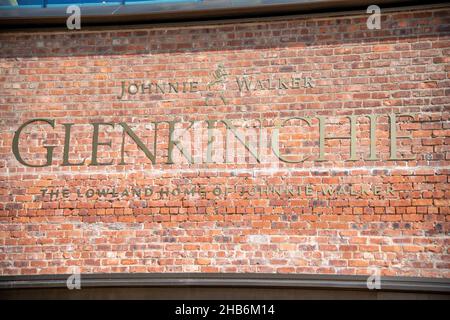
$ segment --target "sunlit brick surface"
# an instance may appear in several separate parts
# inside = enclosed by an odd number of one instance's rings
[[[381,30],[367,30],[365,15],[323,18],[309,17],[280,21],[181,27],[145,28],[125,31],[93,30],[0,34],[0,274],[69,274],[78,268],[83,273],[126,272],[246,272],[338,274],[370,274],[377,270],[384,275],[450,277],[449,249],[450,95],[449,65],[450,47],[449,9],[383,13]],[[247,149],[244,158],[223,163],[206,160],[208,139],[206,120],[215,120],[216,136],[228,132],[223,120],[258,129],[260,123],[268,135],[269,159],[258,163]],[[168,161],[170,121],[179,121],[178,127],[186,129],[194,119],[204,130],[199,143],[202,150],[191,164],[175,146],[173,162]],[[48,146],[53,146],[51,164],[40,168],[21,164],[13,153],[14,135],[22,124],[33,119],[54,120],[54,127],[42,121],[29,124],[20,135],[18,151],[26,164],[46,165]],[[350,115],[355,115],[355,156],[352,160],[350,139],[326,139],[320,158],[320,117],[324,118],[327,136],[350,136]],[[291,163],[274,158],[269,143],[278,122],[290,119],[279,131],[280,151]],[[91,123],[109,123],[113,125],[99,125],[99,141],[112,143],[98,146],[97,162],[111,165],[92,165],[94,127]],[[155,156],[154,164],[119,123],[126,123]],[[143,83],[179,83],[178,92],[155,88],[140,90]],[[392,155],[392,114],[396,115],[394,126],[398,136],[410,135],[395,142],[396,153]],[[221,65],[227,74],[223,83],[212,83]],[[67,163],[64,163],[64,144],[68,126],[70,131]],[[274,79],[273,88],[257,87],[257,80]],[[370,115],[377,115],[372,137]],[[249,90],[238,79],[251,79]],[[123,80],[128,93],[121,97]],[[114,189],[117,194],[101,195]],[[292,77],[302,78],[292,85]]]

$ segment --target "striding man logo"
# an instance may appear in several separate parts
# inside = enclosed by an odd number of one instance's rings
[[[223,103],[223,104],[227,104],[227,101],[225,97],[226,84],[228,75],[223,65],[219,64],[215,71],[213,71],[211,75],[212,79],[207,85],[207,89],[210,91],[207,95],[205,99],[206,105],[211,105],[211,101],[218,96]]]

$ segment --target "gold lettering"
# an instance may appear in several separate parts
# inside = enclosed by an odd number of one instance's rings
[[[63,161],[62,166],[77,166],[84,165],[85,161],[85,159],[78,163],[70,163],[69,159],[70,141],[71,131],[71,127],[75,124],[73,123],[67,123],[62,125],[65,127],[65,138],[63,156]]]
[[[305,161],[311,156],[307,156],[302,159],[297,161],[291,160],[285,158],[280,154],[279,145],[279,129],[285,125],[288,121],[295,119],[301,120],[305,122],[310,126],[311,126],[311,122],[308,118],[300,117],[293,117],[286,119],[282,124],[276,125],[273,131],[272,136],[272,148],[273,152],[278,159],[284,162],[291,163],[299,163]]]
[[[408,117],[414,119],[414,114],[410,113],[405,113],[396,115],[395,113],[391,113],[389,116],[390,122],[390,156],[389,160],[393,161],[398,160],[414,160],[415,158],[414,156],[407,158],[401,158],[397,157],[397,140],[402,138],[403,139],[409,139],[413,138],[409,135],[398,135],[397,131],[396,120],[397,118],[404,117]]]
[[[144,153],[147,157],[147,158],[151,160],[152,164],[156,164],[156,151],[157,129],[157,123],[155,123],[155,131],[154,140],[153,153],[151,153],[145,145],[134,132],[126,123],[122,122],[118,124],[123,127],[122,143],[121,148],[121,160],[120,165],[124,165],[126,164],[124,160],[125,146],[124,148],[125,142],[125,133],[128,134],[137,145]]]
[[[19,128],[15,133],[13,139],[12,146],[12,150],[15,157],[20,163],[28,167],[43,167],[51,165],[52,161],[53,153],[55,146],[47,146],[43,147],[47,150],[46,157],[46,163],[39,165],[35,165],[25,162],[21,156],[19,149],[20,133],[21,135],[22,130],[30,124],[36,122],[42,121],[48,123],[53,129],[55,125],[55,121],[52,119],[33,119],[26,122],[21,126]]]
[[[99,127],[102,125],[107,126],[114,127],[114,123],[92,123],[94,130],[92,144],[92,156],[90,166],[105,166],[110,165],[113,163],[113,159],[109,162],[103,163],[98,162],[98,146],[102,145],[111,147],[111,140],[107,142],[99,142]]]
[[[350,120],[350,136],[342,136],[326,137],[325,126],[325,116],[318,116],[319,122],[319,157],[316,161],[326,161],[325,156],[325,143],[326,139],[350,139],[350,157],[349,161],[357,161],[358,159],[356,153],[356,115],[351,115],[346,117]]]

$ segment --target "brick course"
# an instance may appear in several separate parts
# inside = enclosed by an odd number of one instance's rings
[[[384,275],[437,277],[450,277],[449,247],[450,99],[449,61],[450,51],[449,8],[383,13],[382,30],[367,30],[365,14],[336,17],[297,17],[284,20],[181,27],[147,27],[125,30],[90,30],[0,34],[0,275],[71,273],[77,266],[82,273],[125,272],[246,272],[344,274],[370,274],[376,268]],[[187,163],[177,151],[181,163],[167,164],[169,124],[162,123],[156,139],[156,160],[154,165],[117,123],[126,122],[149,147],[156,137],[150,122],[172,120],[184,122],[227,119],[237,124],[255,125],[260,118],[271,133],[277,120],[293,117],[311,117],[311,126],[299,119],[291,121],[280,133],[283,154],[295,161],[308,153],[311,158],[299,163],[273,162],[256,164],[250,153],[245,163]],[[234,77],[290,79],[294,74],[312,78],[314,86],[241,91]],[[128,85],[155,81],[199,82],[199,90],[129,94],[119,99],[123,80]],[[317,161],[319,150],[319,115],[327,118],[326,135],[349,136],[349,115],[356,115],[357,161],[350,161],[350,140],[342,139],[326,140],[325,161]],[[13,138],[20,125],[32,119],[53,119],[56,128],[42,122],[28,127],[22,134],[20,151],[28,163],[45,164],[46,146],[54,146],[52,164],[44,167],[28,167],[18,162],[12,151]],[[413,155],[413,160],[391,160],[389,114],[413,113],[413,117],[397,118],[398,133],[412,138],[398,140],[398,156],[404,158]],[[114,127],[100,126],[99,140],[111,142],[111,146],[99,146],[98,162],[114,161],[110,166],[92,166],[93,122],[114,122]],[[219,86],[207,91],[204,85],[211,82],[211,73],[222,65],[229,76],[225,91]],[[377,160],[368,160],[370,148],[370,115],[377,115]],[[75,163],[85,159],[84,165],[62,166],[66,125],[72,122],[69,161]],[[97,190],[117,188],[117,197],[102,197]],[[136,196],[132,188],[151,189],[153,194]],[[120,164],[123,137],[126,164]],[[346,187],[342,194],[328,188]],[[185,193],[196,187],[194,196]],[[219,131],[227,132],[222,122]]]

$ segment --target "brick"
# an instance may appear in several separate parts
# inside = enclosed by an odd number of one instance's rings
[[[349,13],[344,17],[292,17],[277,21],[230,22],[225,25],[156,26],[122,30],[95,28],[70,39],[61,31],[6,32],[0,33],[0,205],[0,275],[68,273],[77,265],[86,273],[219,272],[318,273],[368,275],[371,267],[379,267],[385,275],[449,278],[448,248],[450,148],[448,59],[448,8],[418,7],[407,13],[395,9],[382,14],[385,27],[379,32],[367,32],[366,19]],[[244,154],[239,163],[204,162],[208,131],[203,132],[202,151],[191,165],[175,145],[173,150],[174,164],[168,162],[170,124],[164,121],[177,121],[173,131],[188,153],[197,151],[182,140],[190,136],[189,120],[206,124],[206,120],[216,120],[215,144],[228,130],[223,120],[231,121],[238,129],[258,129],[260,119],[270,139],[275,123],[288,119],[279,131],[280,153],[294,163],[283,162],[272,158],[262,164],[231,135],[230,145],[242,146]],[[25,161],[44,165],[48,146],[55,146],[50,167],[26,167],[11,153],[14,136],[21,124],[32,119],[53,119],[56,124],[34,123],[22,132],[20,151]],[[356,159],[351,159],[349,139],[327,139],[349,136],[351,128],[348,116],[356,116]],[[414,119],[396,116],[397,154],[391,154],[391,114],[416,113]],[[97,161],[112,164],[96,166],[93,157],[94,124],[109,122],[115,126],[99,125]],[[85,164],[63,166],[66,125],[72,122],[68,162]],[[370,159],[370,117],[376,116],[375,159]],[[326,139],[321,147],[319,116],[323,116]],[[142,144],[138,145],[120,123],[126,123]],[[221,79],[220,64],[224,67],[226,82],[213,84]],[[121,99],[122,80],[128,92]],[[393,159],[412,155],[415,159]],[[310,76],[312,88],[305,84]],[[250,83],[242,83],[244,75]]]

